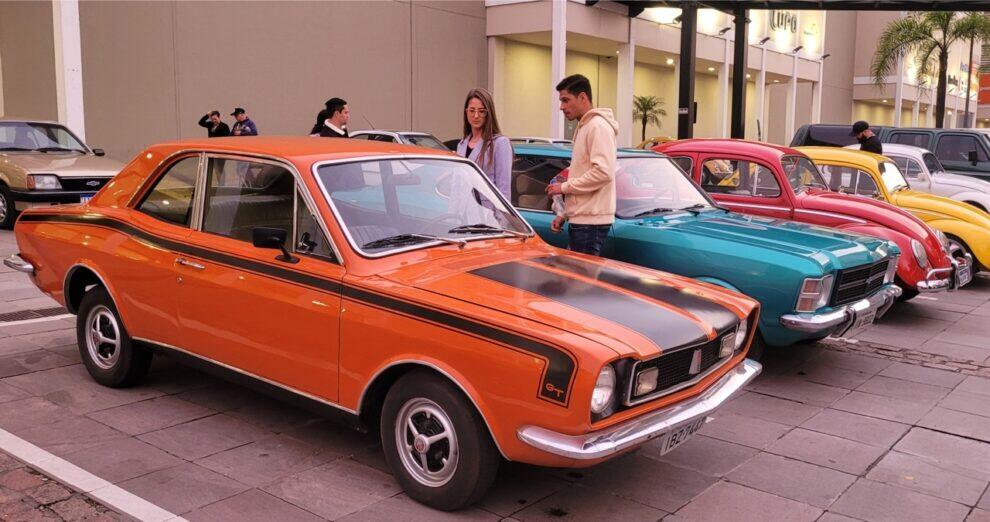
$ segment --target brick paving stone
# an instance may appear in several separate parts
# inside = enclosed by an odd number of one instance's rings
[[[802,428],[880,447],[889,448],[907,432],[910,426],[908,425],[833,409],[825,409],[820,413],[802,424]]]
[[[77,338],[77,333],[75,329],[68,329],[64,330],[57,330],[21,336],[19,338],[31,343],[42,349],[66,346],[71,346],[78,351]]]
[[[502,462],[498,474],[492,487],[478,503],[477,507],[501,516],[509,516],[571,485],[569,482],[528,465],[510,462]]]
[[[879,373],[879,375],[908,381],[949,388],[953,388],[963,381],[967,377],[957,373],[927,368],[913,364],[902,363],[898,362],[890,365],[889,367]]]
[[[856,388],[873,376],[873,373],[847,369],[833,366],[812,363],[802,367],[792,373],[807,381],[844,389],[851,390]]]
[[[178,466],[161,470],[122,482],[120,487],[175,514],[180,515],[235,495],[250,488],[236,481],[191,463],[186,463]]]
[[[990,487],[988,487],[987,491],[985,491],[981,499],[977,505],[977,507],[983,509],[990,510]]]
[[[103,386],[90,379],[88,379],[45,394],[43,397],[76,413],[85,414],[145,400],[162,395],[160,391],[144,387],[120,388],[111,388]]]
[[[797,428],[769,447],[767,451],[779,455],[857,475],[864,473],[885,451],[885,449],[813,431]]]
[[[944,467],[948,466],[955,472],[972,477],[990,481],[990,445],[982,442],[915,427],[894,446],[894,450],[919,456],[935,462]]]
[[[990,398],[984,395],[958,390],[953,391],[940,401],[939,406],[945,408],[953,410],[986,417],[990,417]]]
[[[24,467],[24,464],[20,461],[11,456],[4,452],[0,451],[0,472],[18,468]]]
[[[879,373],[891,365],[891,361],[861,355],[828,350],[823,352],[815,359],[811,363],[867,373],[874,375]]]
[[[347,459],[342,459],[290,476],[263,488],[266,492],[322,517],[330,519],[337,519],[365,508],[383,499],[399,493],[400,489],[398,485],[390,475]]]
[[[817,519],[823,511],[812,506],[729,482],[720,482],[700,495],[687,505],[664,521],[696,521],[731,520],[735,522],[781,520],[796,521]]]
[[[73,492],[60,484],[56,482],[47,482],[31,490],[27,491],[28,496],[37,502],[43,505],[61,501],[67,499],[73,495]]]
[[[966,333],[950,330],[933,337],[933,341],[943,342],[983,349],[987,347],[987,339],[986,334],[978,334]]]
[[[79,496],[75,496],[66,500],[51,505],[50,509],[67,522],[73,521],[90,520],[98,516],[100,511],[97,507]]]
[[[718,479],[710,475],[662,462],[637,454],[595,468],[589,477],[580,481],[581,485],[587,487],[590,491],[603,492],[631,500],[668,512],[674,512],[700,493],[716,483]]]
[[[745,416],[749,416],[784,425],[795,426],[800,424],[819,412],[823,408],[751,392],[746,392],[724,406],[719,412],[727,412]]]
[[[283,434],[317,448],[324,454],[341,457],[354,455],[369,448],[374,448],[380,456],[382,451],[378,447],[379,441],[378,437],[372,434],[363,434],[344,426],[330,421],[324,420],[287,431]]]
[[[16,491],[25,492],[45,484],[45,478],[41,475],[27,468],[21,468],[17,468],[0,473],[0,486]]]
[[[74,364],[72,360],[57,354],[44,350],[35,348],[33,351],[29,351],[6,356],[0,358],[0,378],[11,377]]]
[[[172,396],[163,396],[90,413],[89,417],[130,435],[137,435],[166,428],[215,414],[215,411]]]
[[[562,490],[515,514],[514,518],[525,522],[536,521],[555,521],[563,519],[567,520],[597,522],[603,520],[659,520],[665,516],[666,512],[636,502],[612,495],[600,494],[576,484],[575,486]]]
[[[659,441],[652,442],[645,445],[641,451],[644,455],[666,462],[678,467],[692,469],[713,476],[723,476],[757,454],[760,450],[700,435],[695,436],[663,457],[659,456]]]
[[[980,440],[990,443],[990,418],[940,407],[936,407],[918,422],[919,426]]]
[[[410,498],[406,494],[402,494],[382,500],[368,507],[339,519],[344,522],[356,522],[363,521],[374,522],[400,519],[404,522],[431,522],[454,521],[499,521],[501,517],[474,507],[470,507],[456,512],[449,513],[436,510],[423,505]]]
[[[751,388],[752,390],[762,394],[773,396],[815,406],[828,406],[841,398],[849,392],[845,389],[829,386],[808,381],[798,376],[786,375],[784,376],[774,376],[764,380]]]
[[[719,411],[713,416],[713,420],[705,425],[699,432],[700,434],[722,440],[758,449],[762,449],[782,436],[793,427],[764,420],[758,418]]]
[[[962,391],[990,396],[990,379],[982,378],[973,376],[969,376],[955,389]]]
[[[137,436],[139,439],[187,460],[193,460],[249,443],[259,439],[265,435],[264,431],[252,425],[224,414],[219,414]]]
[[[226,450],[198,460],[197,464],[237,480],[250,486],[259,487],[277,480],[285,476],[300,472],[318,466],[335,459],[336,455],[324,453],[318,448],[288,436],[277,435],[262,439],[253,443]]]
[[[977,503],[981,495],[988,485],[987,481],[958,474],[953,471],[951,466],[940,466],[923,458],[894,451],[889,453],[875,466],[870,471],[865,477],[875,481],[887,483],[971,506]]]
[[[966,522],[990,522],[990,511],[979,509],[973,509],[972,511],[966,519]]]
[[[0,382],[0,403],[23,399],[30,397],[28,393],[23,391],[8,384]]]
[[[729,474],[727,480],[762,491],[822,508],[826,508],[856,480],[855,476],[804,462],[766,453],[761,453]]]
[[[271,432],[280,433],[320,420],[315,415],[309,412],[272,399],[265,398],[229,411],[229,415]]]
[[[967,515],[969,508],[960,504],[915,492],[910,490],[865,479],[859,479],[831,506],[829,510],[865,520],[883,522],[887,521],[900,522],[905,520],[946,521],[960,521]]]
[[[0,334],[0,357],[6,357],[38,350],[38,347],[34,344],[21,337],[5,337]]]
[[[117,483],[163,469],[177,466],[184,461],[157,448],[134,438],[125,438],[108,442],[66,455],[65,459],[99,477],[113,483]]]
[[[843,515],[836,513],[830,512],[826,512],[815,522],[859,522],[859,519],[854,518]]]
[[[897,422],[912,424],[916,422],[933,407],[929,404],[922,404],[895,398],[853,391],[832,405],[831,408],[853,413],[870,416]]]
[[[68,366],[7,378],[4,382],[35,395],[42,395],[81,383],[92,382],[91,378],[82,363]]]
[[[23,430],[53,423],[74,416],[68,410],[39,397],[30,397],[25,399],[0,403],[0,427],[15,434]]]
[[[56,455],[63,457],[68,454],[79,451],[86,450],[107,442],[122,439],[125,435],[104,425],[90,419],[81,417],[68,417],[68,418],[49,424],[18,431],[17,434],[24,439]]]
[[[859,387],[856,391],[866,393],[934,406],[941,398],[948,394],[949,389],[943,387],[908,381],[877,375]]]
[[[990,354],[990,350],[980,346],[980,347],[946,341],[945,337],[937,337],[916,347],[917,351],[944,356],[965,361],[970,361],[983,362]]]
[[[216,411],[224,412],[244,406],[256,401],[265,400],[263,396],[251,390],[222,381],[211,385],[190,390],[177,394],[178,398],[197,404]]]
[[[184,517],[191,522],[225,522],[229,521],[248,522],[267,522],[271,521],[288,522],[317,522],[323,519],[315,515],[257,489],[252,489],[187,513]],[[395,518],[405,520],[404,516]]]

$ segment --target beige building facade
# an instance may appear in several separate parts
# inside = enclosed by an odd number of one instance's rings
[[[646,136],[676,136],[680,29],[676,9],[649,9],[631,19],[622,3],[567,0],[255,2],[113,1],[56,1],[9,1],[0,3],[0,116],[68,121],[91,145],[105,148],[112,157],[125,161],[150,143],[205,135],[195,122],[207,111],[219,109],[229,123],[233,107],[245,107],[264,135],[306,135],[325,100],[336,95],[350,102],[352,130],[373,127],[428,131],[445,140],[461,136],[463,96],[471,87],[487,86],[494,94],[505,135],[569,136],[570,129],[557,109],[554,84],[565,75],[580,73],[592,80],[596,105],[614,108],[622,125],[620,143],[635,146],[644,130],[633,118],[633,96],[658,96],[667,114],[646,128]],[[786,144],[797,126],[813,122],[847,123],[864,118],[872,123],[931,126],[932,89],[917,84],[912,63],[906,63],[880,87],[873,85],[868,70],[873,47],[883,25],[904,12],[750,11],[745,137]],[[733,37],[731,16],[705,8],[699,12],[695,96],[698,106],[695,137],[728,136]],[[953,49],[947,126],[962,125],[964,69],[979,61]],[[975,82],[971,111],[977,111]]]

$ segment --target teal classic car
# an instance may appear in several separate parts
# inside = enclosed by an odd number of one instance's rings
[[[900,253],[895,244],[879,238],[849,234],[832,229],[784,220],[737,214],[720,207],[665,155],[634,149],[619,149],[616,177],[617,217],[604,253],[607,257],[691,277],[744,293],[762,303],[758,334],[749,354],[756,357],[764,345],[782,346],[827,336],[852,336],[888,311],[902,290],[892,282]],[[566,248],[567,232],[553,234],[549,228],[554,215],[545,192],[547,185],[569,165],[571,150],[557,146],[516,145],[511,200],[545,241]]]

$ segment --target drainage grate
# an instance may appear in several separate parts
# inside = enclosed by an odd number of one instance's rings
[[[0,323],[11,322],[55,316],[69,313],[64,307],[52,307],[54,308],[49,308],[34,310],[26,310],[0,314]]]

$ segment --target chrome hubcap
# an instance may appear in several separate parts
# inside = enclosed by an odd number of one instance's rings
[[[434,402],[424,398],[416,398],[407,401],[399,411],[395,429],[395,437],[401,461],[406,470],[417,482],[430,487],[441,487],[452,478],[457,466],[459,451],[456,434],[449,418],[443,410]]]
[[[98,305],[91,310],[87,317],[87,329],[86,338],[87,350],[90,358],[100,369],[107,370],[113,368],[119,359],[121,348],[121,333],[116,317],[108,308],[102,305]]]
[[[6,219],[8,210],[8,204],[6,199],[4,195],[0,192],[0,222],[2,222]]]

